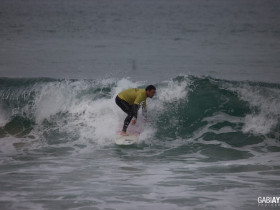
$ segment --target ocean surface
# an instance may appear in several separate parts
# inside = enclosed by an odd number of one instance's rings
[[[148,99],[149,123],[144,123],[140,113],[137,124],[142,127],[143,131],[137,144],[130,146],[119,146],[114,143],[116,132],[122,125],[125,115],[115,103],[114,98],[120,90],[131,87],[145,87],[144,83],[123,79],[84,80],[32,79],[0,79],[1,117],[0,122],[1,158],[0,189],[0,209],[217,209],[259,209],[257,201],[259,196],[277,196],[279,192],[280,158],[279,132],[280,128],[280,85],[271,83],[237,82],[203,77],[180,76],[156,84],[158,89],[157,94],[153,99]]]
[[[118,78],[129,77],[136,81],[142,80],[154,82],[172,79],[182,73],[198,76],[209,76],[232,80],[242,80],[276,82],[280,83],[280,74],[279,70],[280,62],[280,1],[274,0],[111,0],[1,0],[0,11],[0,77],[43,77],[76,79],[100,79],[114,77]]]
[[[258,197],[280,197],[280,56],[280,1],[275,0],[121,0],[2,0],[0,4],[0,210],[22,209],[43,210],[63,209],[86,210],[116,209],[121,210],[178,210],[240,210],[279,209],[280,205],[258,203]],[[128,146],[119,146],[114,143],[114,139],[126,116],[115,103],[115,97],[121,90],[134,87],[143,88],[152,83],[157,87],[156,97],[147,100],[149,121],[144,122],[140,109],[137,125],[142,130],[138,143]]]

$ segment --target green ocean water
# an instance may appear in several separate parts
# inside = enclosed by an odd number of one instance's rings
[[[113,143],[116,131],[122,125],[125,115],[113,100],[119,91],[133,86],[143,88],[147,85],[144,81],[133,81],[128,78],[118,79],[111,78],[100,80],[62,80],[45,78],[25,79],[0,78],[0,85],[0,145],[1,209],[184,209],[262,209],[257,200],[259,196],[276,196],[280,186],[279,179],[280,170],[279,159],[280,146],[279,142],[280,84],[220,80],[208,77],[198,77],[181,75],[155,84],[158,92],[154,98],[147,101],[148,106],[149,122],[144,124],[140,111],[137,124],[143,129],[138,143],[130,146],[118,146]]]

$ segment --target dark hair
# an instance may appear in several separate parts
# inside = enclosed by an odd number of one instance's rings
[[[155,86],[151,85],[149,85],[146,87],[146,91],[156,90]]]

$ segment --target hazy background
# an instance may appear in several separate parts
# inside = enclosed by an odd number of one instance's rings
[[[2,0],[0,4],[0,77],[42,77],[65,78],[88,78],[92,79],[114,77],[118,78],[129,77],[135,80],[159,81],[172,78],[180,74],[207,75],[214,77],[238,80],[257,80],[273,82],[280,82],[279,70],[280,64],[280,1],[274,0],[171,0],[119,0],[115,1],[103,0],[92,1],[88,0]]]

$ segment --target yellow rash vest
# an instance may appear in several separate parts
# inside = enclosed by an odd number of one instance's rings
[[[146,98],[147,98],[146,94],[146,90],[144,89],[135,88],[131,88],[123,91],[118,94],[118,97],[125,101],[131,105],[135,104],[139,106],[142,105],[142,107],[146,107]]]

